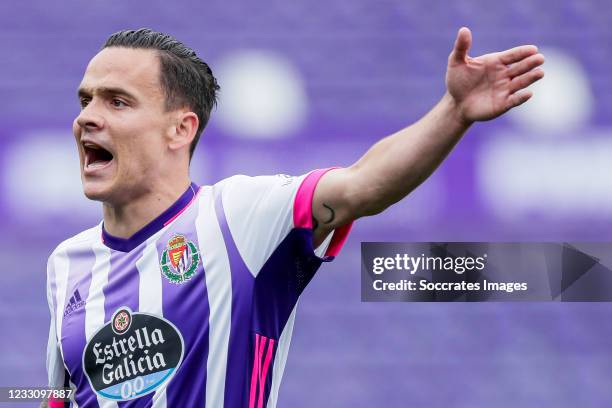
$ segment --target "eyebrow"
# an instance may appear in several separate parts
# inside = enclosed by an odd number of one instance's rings
[[[138,100],[134,95],[122,88],[116,87],[99,87],[94,90],[101,94],[106,95],[117,95],[125,97],[134,100]],[[79,98],[89,96],[93,93],[90,89],[84,87],[80,87],[77,92],[77,95]]]

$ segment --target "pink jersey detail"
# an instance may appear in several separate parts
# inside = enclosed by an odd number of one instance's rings
[[[335,257],[339,253],[345,242],[352,227],[353,221],[347,224],[340,227],[335,230],[331,241],[326,251],[325,256],[331,256]]]
[[[263,408],[263,400],[264,388],[267,376],[268,371],[272,358],[274,343],[274,339],[270,339],[263,368],[261,378],[259,382],[259,393],[258,408]]]
[[[294,210],[293,214],[294,224],[295,228],[312,228],[312,202],[316,186],[323,175],[336,167],[331,168],[314,170],[306,176],[299,188],[296,195],[294,203]]]
[[[263,397],[265,384],[268,371],[272,358],[274,343],[274,339],[269,339],[256,333],[256,337],[254,357],[251,381],[249,403],[249,408],[263,408]],[[268,346],[263,367],[261,365],[262,359],[266,344],[266,340],[270,340]],[[257,391],[259,395],[257,399],[257,406],[255,406],[255,402]]]
[[[182,214],[196,199],[202,189],[201,186],[196,193],[190,201],[178,212],[170,219],[164,223],[164,227],[171,223],[172,222]]]
[[[263,352],[263,347],[260,348],[260,335],[256,334],[255,348],[254,355],[253,366],[252,370],[250,391],[249,404],[249,408],[254,408],[255,404],[257,385],[259,375],[260,367],[261,369],[260,363]]]
[[[53,398],[49,400],[48,404],[49,408],[61,408],[65,407],[65,403],[63,401],[54,399]]]
[[[294,203],[294,209],[293,216],[295,228],[312,228],[312,202],[314,195],[315,188],[322,176],[331,170],[339,167],[330,167],[330,168],[314,170],[306,176],[299,188],[296,195]],[[335,256],[339,253],[347,238],[352,226],[352,221],[350,223],[340,227],[334,231],[332,239],[326,251],[325,256]]]

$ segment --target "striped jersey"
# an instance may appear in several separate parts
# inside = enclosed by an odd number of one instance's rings
[[[275,407],[289,347],[298,299],[322,262],[332,260],[342,247],[351,225],[336,229],[316,251],[312,243],[312,199],[317,182],[328,168],[297,177],[283,175],[250,177],[241,175],[228,178],[212,186],[191,186],[173,205],[128,240],[106,234],[102,223],[61,243],[49,257],[47,272],[47,293],[51,319],[47,356],[48,385],[55,387],[69,386],[75,389],[72,407],[245,407],[252,408]]]

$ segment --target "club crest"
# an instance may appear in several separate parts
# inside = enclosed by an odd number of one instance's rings
[[[176,284],[180,284],[192,278],[196,271],[200,260],[200,255],[197,248],[192,242],[187,240],[184,235],[176,235],[169,240],[166,248],[163,252],[160,261],[161,270],[165,277],[171,282]]]

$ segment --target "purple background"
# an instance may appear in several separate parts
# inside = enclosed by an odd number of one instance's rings
[[[49,319],[45,293],[45,259],[59,242],[98,221],[97,204],[86,207],[85,198],[56,192],[75,191],[78,167],[60,167],[77,155],[74,147],[52,151],[48,146],[72,146],[71,123],[78,111],[76,89],[87,63],[109,34],[120,29],[146,26],[173,34],[198,52],[212,67],[237,50],[256,49],[274,53],[293,65],[302,79],[308,106],[305,121],[273,141],[239,139],[213,115],[194,158],[193,181],[206,185],[233,174],[305,173],[312,168],[351,164],[377,140],[413,122],[430,109],[444,91],[445,64],[458,27],[468,25],[474,34],[473,56],[530,42],[568,54],[583,68],[592,109],[580,122],[552,137],[508,117],[474,126],[437,173],[411,196],[379,216],[359,220],[338,260],[322,268],[302,297],[279,402],[279,407],[530,406],[608,406],[612,401],[611,305],[606,303],[410,304],[360,303],[360,241],[611,241],[610,167],[598,168],[610,158],[612,86],[612,6],[608,0],[543,1],[517,0],[511,2],[414,0],[408,1],[245,2],[199,1],[65,1],[57,3],[38,1],[0,3],[1,60],[0,65],[0,135],[3,147],[0,153],[0,252],[3,270],[0,276],[0,385],[45,385],[44,359]],[[484,162],[495,143],[501,139],[518,143],[519,155],[508,158],[512,166],[485,173]],[[556,89],[562,94],[556,101],[581,100],[564,88],[578,81],[563,75]],[[480,181],[499,177],[498,190],[513,189],[507,201]],[[552,163],[565,173],[542,177]],[[528,179],[508,181],[528,171]]]

